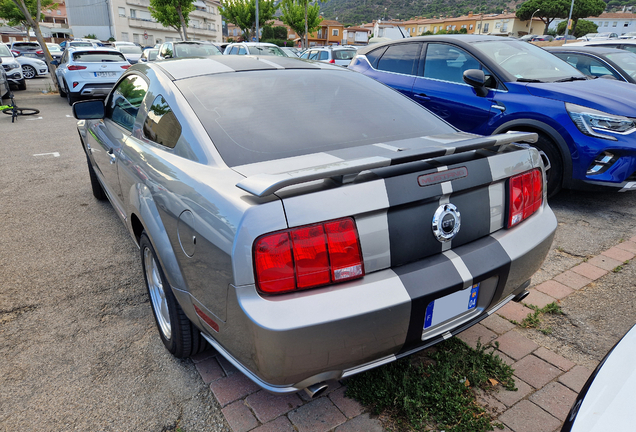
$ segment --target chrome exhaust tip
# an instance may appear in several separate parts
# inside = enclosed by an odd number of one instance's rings
[[[314,398],[319,396],[325,392],[328,387],[328,386],[325,382],[321,382],[321,383],[314,384],[304,389],[304,390],[310,398]]]
[[[515,296],[512,300],[516,302],[520,302],[524,299],[529,295],[529,291],[525,290]]]

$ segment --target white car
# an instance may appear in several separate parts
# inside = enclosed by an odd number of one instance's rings
[[[238,43],[232,43],[227,46],[226,47],[223,54],[228,55],[272,55],[284,57],[288,56],[276,45],[271,43],[255,42],[240,42]]]
[[[95,98],[106,97],[115,83],[125,70],[131,66],[122,53],[114,49],[100,49],[91,48],[87,49],[67,49],[59,62],[54,60],[52,64],[58,66],[55,73],[60,89],[60,96],[66,96],[70,106],[81,98]]]
[[[2,61],[2,66],[6,74],[9,83],[17,86],[18,90],[26,90],[26,81],[24,78],[21,67],[6,44],[0,43],[0,58]]]
[[[25,79],[32,79],[38,76],[46,75],[49,71],[46,62],[38,59],[22,56],[15,58],[21,66],[23,75]]]
[[[132,64],[136,64],[139,60],[142,54],[142,50],[139,46],[132,44],[128,45],[118,45],[114,47],[119,51],[122,52],[128,61]]]

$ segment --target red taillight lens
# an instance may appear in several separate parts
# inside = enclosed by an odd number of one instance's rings
[[[73,88],[76,88],[79,84],[79,82],[73,82],[72,85]]]
[[[333,59],[332,59],[328,61],[330,62],[328,63],[335,64],[335,60]]]
[[[356,226],[352,218],[346,218],[341,220],[291,229],[262,236],[255,242],[254,255],[256,282],[260,291],[271,294],[310,288],[362,277],[364,273],[362,258]]]
[[[120,67],[123,69],[127,69],[132,65],[124,65]]]
[[[35,54],[43,54],[43,50],[39,50],[35,52],[37,53]]]
[[[530,216],[538,210],[542,204],[543,194],[543,179],[540,169],[535,169],[515,176],[510,178],[509,183],[508,228],[514,226]]]
[[[71,70],[83,70],[87,68],[86,66],[75,65],[71,65],[66,69]]]

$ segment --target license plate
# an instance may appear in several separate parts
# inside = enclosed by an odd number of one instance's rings
[[[453,293],[435,300],[427,305],[424,329],[429,328],[446,321],[468,311],[475,309],[477,302],[479,290],[479,283],[469,288]]]
[[[94,72],[95,77],[115,77],[117,76],[116,72]]]

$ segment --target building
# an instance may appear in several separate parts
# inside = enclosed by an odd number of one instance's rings
[[[111,39],[138,43],[144,46],[152,46],[163,42],[181,39],[178,32],[170,27],[165,27],[152,18],[149,8],[150,4],[149,0],[72,0],[72,3],[66,5],[69,24],[76,39],[91,34],[104,41]],[[189,39],[213,42],[222,42],[222,20],[218,9],[221,3],[216,0],[196,0],[194,4],[195,8],[189,15],[190,20],[187,31]]]
[[[627,13],[603,13],[598,16],[585,18],[586,20],[594,22],[598,27],[598,33],[614,32],[620,35],[630,32],[636,32],[636,14],[629,12]],[[556,19],[551,23],[549,28],[555,30],[560,22],[565,21],[562,19]]]
[[[359,27],[351,27],[344,29],[343,34],[344,43],[347,45],[367,45],[371,31],[371,29]]]
[[[316,32],[309,34],[308,38],[309,46],[317,46],[340,45],[344,43],[344,26],[335,20],[329,20],[323,19],[320,24],[321,28]]]

